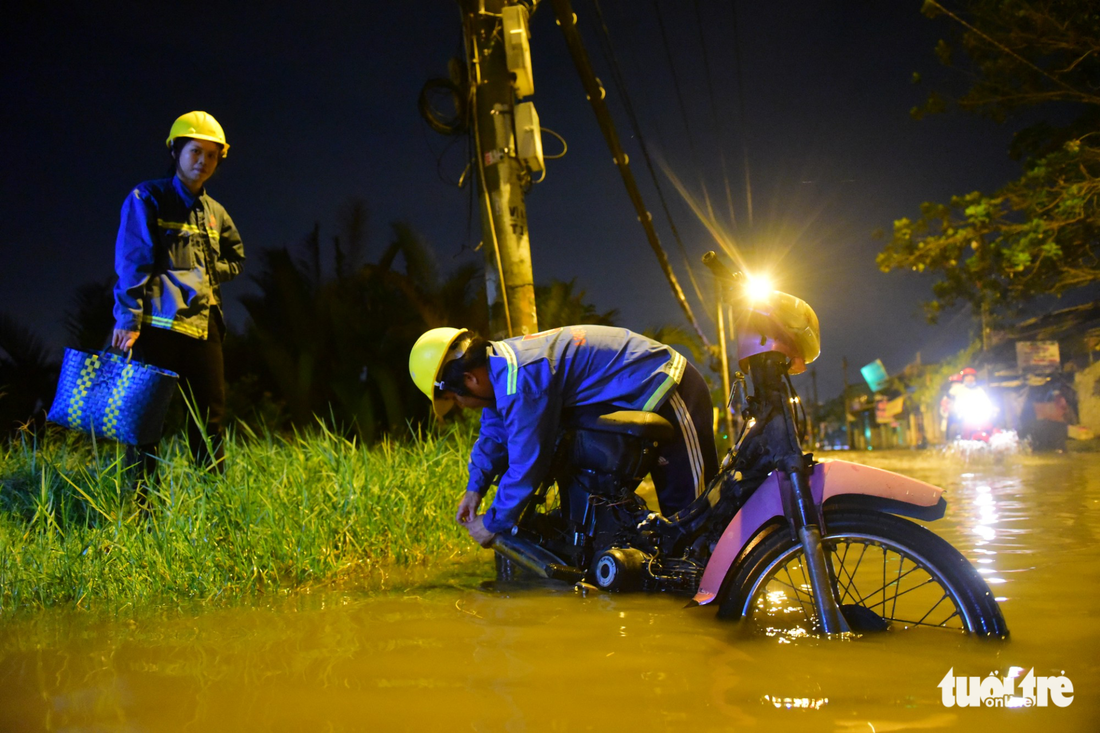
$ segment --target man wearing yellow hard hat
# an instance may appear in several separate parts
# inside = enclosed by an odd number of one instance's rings
[[[124,351],[134,349],[141,361],[179,373],[184,394],[193,395],[201,425],[193,419],[188,421],[188,434],[193,458],[220,471],[223,467],[222,426],[225,403],[224,367],[222,345],[225,333],[221,285],[241,274],[245,257],[242,241],[233,222],[223,206],[209,196],[204,187],[230,149],[223,129],[213,116],[203,111],[193,111],[176,118],[165,141],[172,161],[172,176],[142,183],[132,190],[123,204],[115,251],[115,267],[118,279],[115,289],[113,346]],[[140,476],[147,477],[156,467],[156,446],[141,446]],[[208,451],[204,431],[212,449]]]
[[[455,406],[482,410],[480,433],[470,455],[468,486],[455,517],[478,543],[488,547],[496,533],[507,532],[514,526],[528,498],[547,474],[563,411],[577,409],[602,411],[628,410],[653,411],[666,418],[676,429],[677,439],[661,447],[658,465],[652,473],[660,507],[666,517],[687,506],[717,472],[717,458],[711,424],[712,407],[708,388],[702,376],[680,353],[665,345],[625,329],[581,324],[493,342],[464,329],[436,328],[421,335],[410,353],[410,373],[415,384],[432,401],[435,414],[441,418]],[[494,482],[498,487],[493,505],[483,514],[477,514],[483,496]]]

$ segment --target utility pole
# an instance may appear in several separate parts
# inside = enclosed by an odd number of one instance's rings
[[[811,370],[813,404],[810,413],[810,425],[811,445],[816,446],[817,438],[816,431],[818,428],[818,415],[819,405],[816,366]]]
[[[842,358],[843,380],[843,390],[842,397],[846,436],[848,445],[850,450],[854,449],[849,411],[848,396],[849,389],[848,374],[848,364],[846,356]]]
[[[725,297],[719,294],[716,311],[717,335],[717,342],[720,361],[723,393],[725,401],[722,407],[723,413],[723,420],[725,424],[730,448],[736,448],[736,438],[730,402],[731,396],[731,386],[726,331],[725,314],[727,306]],[[721,288],[715,287],[716,291],[721,293]]]
[[[518,4],[504,0],[461,0],[464,36],[469,71],[471,114],[475,147],[486,283],[493,337],[525,335],[537,331],[532,265],[522,178],[526,169],[517,157],[513,118],[514,100],[512,75],[508,68],[501,17],[504,7]]]

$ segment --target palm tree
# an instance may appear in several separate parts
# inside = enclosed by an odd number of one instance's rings
[[[346,211],[344,236],[333,238],[334,260],[331,277],[325,274],[319,225],[304,239],[301,257],[296,257],[286,248],[263,252],[259,274],[253,277],[260,293],[241,298],[251,318],[241,350],[260,376],[258,388],[269,391],[284,404],[291,423],[308,426],[318,414],[370,441],[381,432],[403,431],[408,421],[427,419],[429,406],[407,377],[408,354],[417,337],[428,328],[447,324],[481,328],[488,321],[483,288],[478,287],[481,272],[475,265],[463,265],[442,277],[429,247],[406,224],[393,225],[394,237],[376,262],[355,266],[362,235],[353,229],[365,225],[365,212],[350,206]]]

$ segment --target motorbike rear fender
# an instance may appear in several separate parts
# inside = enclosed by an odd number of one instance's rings
[[[810,485],[814,500],[819,506],[835,497],[843,497],[846,502],[858,503],[861,509],[896,514],[930,520],[942,517],[946,503],[942,496],[943,490],[933,485],[885,470],[841,460],[816,463],[811,474]],[[706,566],[694,602],[699,605],[709,604],[718,596],[720,588],[730,569],[761,530],[784,518],[778,472],[772,472],[727,525]]]

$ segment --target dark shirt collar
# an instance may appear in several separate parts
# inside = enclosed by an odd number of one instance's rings
[[[173,186],[184,202],[187,208],[191,208],[199,198],[205,195],[205,188],[201,189],[197,195],[192,193],[182,182],[177,175],[173,175],[172,180]]]

